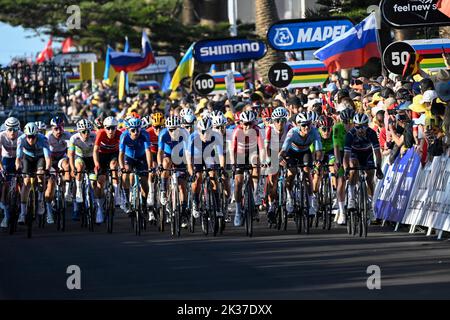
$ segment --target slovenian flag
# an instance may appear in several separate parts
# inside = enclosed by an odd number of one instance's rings
[[[313,54],[326,65],[329,73],[332,73],[344,69],[359,67],[363,66],[370,58],[375,57],[381,58],[381,54],[379,49],[378,42],[377,26],[375,13],[372,13],[359,24],[355,26],[331,42],[315,52]]]
[[[110,63],[113,67],[116,72],[124,71],[125,72],[131,72],[140,70],[146,67],[150,64],[154,64],[155,60],[151,46],[150,42],[145,32],[143,32],[142,37],[142,54],[131,52],[122,52],[112,51],[109,53],[110,59]]]

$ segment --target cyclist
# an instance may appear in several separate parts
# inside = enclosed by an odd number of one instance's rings
[[[311,118],[304,111],[296,116],[296,124],[298,125],[289,131],[281,149],[279,156],[281,165],[285,166],[288,164],[300,163],[309,166],[304,168],[309,184],[308,190],[309,198],[309,202],[311,206],[310,215],[315,215],[318,206],[317,199],[313,194],[312,185],[312,178],[310,174],[310,167],[313,163],[313,155],[310,149],[310,145],[314,143],[315,153],[315,165],[319,167],[322,154],[322,145],[320,135],[317,130],[312,124]],[[293,180],[296,173],[296,168],[289,168],[286,180],[286,186],[287,190],[286,199],[286,209],[291,216],[294,208],[292,191],[293,185]]]
[[[6,130],[0,133],[0,147],[1,151],[0,158],[1,158],[0,165],[0,171],[8,174],[12,174],[16,173],[15,163],[18,139],[22,134],[20,130],[20,124],[19,120],[13,117],[6,118],[5,124]],[[7,184],[3,184],[2,187],[0,207],[4,210],[4,219],[2,220],[1,227],[6,229],[8,226],[10,214],[9,213],[9,204],[5,203],[5,199],[7,191]],[[8,181],[11,177],[7,177]]]
[[[369,118],[366,114],[360,113],[356,113],[353,119],[354,127],[346,134],[344,152],[344,157],[343,166],[347,176],[349,176],[349,184],[348,209],[353,209],[356,207],[355,196],[355,188],[357,181],[357,173],[354,171],[348,171],[349,168],[356,167],[373,167],[374,163],[373,154],[375,154],[376,168],[376,175],[378,179],[383,179],[383,173],[381,169],[381,155],[379,141],[375,131],[368,127],[369,122]],[[374,189],[374,170],[365,170],[367,175],[368,197],[370,205]]]
[[[200,216],[199,207],[200,196],[202,181],[202,175],[201,171],[203,168],[216,169],[219,165],[223,173],[225,170],[225,158],[224,156],[222,136],[218,133],[212,130],[212,124],[210,118],[205,118],[198,121],[197,126],[197,130],[190,135],[186,151],[187,155],[188,171],[190,176],[194,177],[192,185],[193,207],[192,211],[194,218],[198,218]],[[217,188],[216,171],[210,171],[209,175],[211,178],[212,191],[215,197],[216,204],[220,203],[220,196],[217,192]],[[218,216],[224,216],[220,209],[217,213]]]
[[[104,125],[103,124],[103,118],[104,117],[100,116],[95,119],[94,120],[94,126],[96,131],[98,131],[102,129],[103,129]]]
[[[259,165],[260,161],[259,160],[264,158],[264,146],[262,137],[260,132],[260,128],[255,124],[256,120],[256,114],[251,109],[240,113],[240,120],[242,123],[234,129],[232,139],[232,161],[233,169],[235,172],[235,189],[236,211],[234,222],[234,226],[240,226],[242,223],[242,189],[244,176],[243,175],[243,170],[238,166],[243,165]],[[254,200],[255,206],[261,205],[261,198],[258,192],[258,185],[260,172],[259,167],[253,167],[251,175],[253,184]],[[260,157],[259,153],[262,153]]]
[[[182,123],[181,127],[185,129],[189,132],[189,134],[193,133],[195,128],[194,127],[196,118],[193,111],[189,108],[183,108],[180,112],[179,116],[180,116]]]
[[[142,121],[138,118],[132,118],[127,121],[127,130],[123,132],[120,138],[119,149],[119,167],[123,173],[122,180],[126,198],[126,213],[131,214],[130,197],[130,185],[134,183],[133,177],[129,172],[135,170],[140,171],[139,176],[141,176],[140,182],[141,186],[142,203],[145,211],[147,195],[148,195],[148,172],[144,172],[152,168],[152,157],[150,147],[150,138],[147,132],[141,128],[142,126]]]
[[[26,175],[24,179],[24,184],[21,193],[21,212],[18,221],[19,224],[24,224],[27,210],[27,203],[31,186],[31,176],[35,174],[40,174],[37,176],[38,184],[38,215],[43,215],[45,212],[43,191],[45,186],[44,170],[48,172],[51,167],[51,163],[50,152],[47,139],[44,135],[40,134],[37,125],[33,122],[29,122],[24,128],[24,134],[19,137],[17,147],[16,170],[19,171],[23,168],[22,172]],[[47,223],[52,223],[52,218],[49,214]]]
[[[278,151],[283,144],[289,131],[292,129],[292,125],[287,121],[289,114],[287,110],[283,107],[278,107],[273,112],[271,118],[272,125],[271,123],[266,129],[265,144],[268,162],[270,164],[275,164],[270,160],[273,155],[278,161]],[[277,185],[279,174],[278,167],[274,172],[272,167],[268,177],[267,193],[268,191],[268,214],[269,224],[274,222],[277,197]]]
[[[64,171],[65,193],[65,200],[69,202],[71,198],[70,185],[70,173],[69,171],[70,167],[67,152],[68,149],[67,142],[70,138],[71,134],[64,130],[64,120],[60,117],[56,116],[50,120],[51,131],[47,135],[48,145],[49,143],[50,154],[52,161],[52,168],[55,170],[60,170]],[[47,185],[45,196],[48,218],[51,222],[53,216],[51,203],[54,198],[55,188],[55,180],[51,175]]]
[[[318,113],[314,111],[308,111],[307,114],[308,116],[311,120],[312,125],[317,128],[317,125],[320,117]]]
[[[119,140],[120,142],[121,133],[117,130],[118,122],[115,117],[109,116],[103,121],[102,128],[97,131],[93,152],[94,170],[97,175],[97,182],[95,190],[95,198],[97,205],[97,217],[96,222],[99,223],[103,222],[103,209],[104,187],[105,186],[107,169],[113,170],[117,168],[118,164]],[[116,171],[112,171],[112,175],[114,188],[115,201],[115,205],[120,205],[121,199],[118,184],[118,176]]]
[[[82,179],[82,171],[93,172],[94,168],[93,151],[96,136],[92,131],[93,127],[91,122],[86,119],[81,119],[76,123],[77,133],[72,136],[69,141],[68,154],[69,162],[72,175],[75,179],[76,191],[76,200],[74,204],[74,209],[72,219],[76,221],[79,220],[79,204],[83,202]]]
[[[44,135],[46,135],[46,131],[47,127],[45,123],[42,121],[36,121],[35,123],[38,128],[38,132]]]
[[[160,201],[161,205],[166,205],[168,200],[167,197],[167,185],[170,174],[168,170],[174,168],[179,170],[178,183],[180,197],[182,208],[182,217],[187,216],[187,204],[186,181],[183,172],[186,168],[185,149],[189,135],[186,129],[181,128],[181,119],[177,116],[174,115],[167,118],[165,122],[166,126],[161,132],[158,138],[158,154],[157,158],[159,171],[162,171],[160,189]]]
[[[152,160],[153,168],[156,168],[157,164],[158,142],[159,133],[160,133],[164,125],[165,121],[164,115],[160,111],[152,114],[148,120],[147,120],[149,124],[146,130],[149,133],[151,146],[151,151],[153,159]],[[149,191],[149,195],[147,199],[147,203],[150,207],[154,205],[155,196],[154,193],[156,188],[155,187],[155,177],[153,173],[150,174]],[[153,211],[151,211],[149,217],[149,221],[155,221],[156,219],[154,215]],[[143,123],[145,122],[143,119]]]
[[[338,213],[335,217],[336,222],[341,225],[345,224],[346,215],[345,214],[345,172],[342,166],[344,153],[345,139],[346,133],[353,128],[353,118],[355,113],[353,109],[347,108],[340,112],[338,117],[340,121],[336,122],[333,128],[334,153],[335,157],[335,167],[334,169],[337,173],[336,196],[338,204]]]

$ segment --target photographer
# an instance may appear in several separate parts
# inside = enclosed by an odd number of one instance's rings
[[[388,126],[388,130],[392,139],[391,145],[391,152],[389,162],[391,165],[395,160],[398,155],[402,155],[410,148],[414,146],[415,142],[413,135],[413,123],[405,111],[398,110],[400,111],[394,116],[394,120],[390,117]]]

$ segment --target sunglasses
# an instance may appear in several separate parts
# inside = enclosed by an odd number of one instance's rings
[[[154,130],[160,130],[161,128],[161,126],[154,126],[154,128],[153,126]]]
[[[88,134],[89,132],[89,130],[83,130],[79,132],[82,134]]]
[[[62,131],[65,130],[61,127],[53,127],[53,130],[56,131]]]
[[[252,124],[252,122],[247,122],[242,124],[245,126],[251,126]]]
[[[310,124],[306,124],[304,123],[299,125],[304,128],[309,128],[310,126]]]
[[[116,130],[117,127],[115,126],[109,126],[104,128],[109,131],[113,131]]]
[[[27,135],[27,139],[35,139],[36,137],[36,135]]]
[[[357,130],[366,129],[367,129],[367,126],[365,125],[355,125],[355,127]]]
[[[192,128],[193,128],[193,125],[183,125],[182,127],[187,129]]]
[[[176,131],[176,128],[167,129],[170,131],[168,132],[172,132]]]
[[[141,130],[138,128],[130,128],[130,132],[135,133],[139,132]]]
[[[332,127],[329,127],[323,126],[319,128],[323,131],[327,131],[325,132],[331,131]]]
[[[16,128],[8,128],[8,131],[11,132],[16,132],[20,129]]]
[[[286,121],[285,119],[275,119],[274,122],[277,123],[282,123]]]

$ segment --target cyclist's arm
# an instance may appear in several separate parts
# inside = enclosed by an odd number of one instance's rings
[[[346,134],[344,149],[344,153],[343,166],[345,170],[349,167],[350,161],[351,150],[353,142],[353,136],[349,133]]]
[[[153,168],[152,167],[152,156],[150,148],[147,148],[145,151],[146,157],[148,168],[149,169]]]
[[[2,139],[0,136],[0,171],[3,171],[4,170],[2,160],[2,151],[3,147],[2,143]]]
[[[69,148],[68,151],[68,155],[70,168],[73,173],[75,170],[74,158],[75,154],[74,150],[73,150]]]
[[[43,148],[44,156],[46,164],[46,169],[47,171],[50,170],[52,162],[51,160],[49,147],[48,144],[49,143],[45,143]]]
[[[94,146],[93,153],[93,159],[95,168],[100,168],[99,157],[99,147],[96,143]]]
[[[21,168],[21,164],[23,156],[23,150],[22,143],[23,139],[19,138],[18,140],[16,154],[16,161],[15,166],[16,164],[16,169],[17,169]]]
[[[119,168],[122,169],[124,168],[124,153],[123,151],[119,151],[118,161],[119,163]]]

